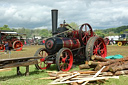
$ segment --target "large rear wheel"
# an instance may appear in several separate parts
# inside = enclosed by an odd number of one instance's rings
[[[46,57],[50,54],[48,52],[45,48],[41,48],[37,50],[34,56],[43,57],[41,59],[37,59],[39,60],[37,65],[36,63],[35,65],[38,70],[39,69],[45,69],[49,68],[51,64],[47,63],[46,64],[45,57]]]
[[[69,71],[71,69],[73,62],[73,55],[70,49],[66,48],[62,48],[62,50],[61,48],[57,54],[56,58],[56,62],[57,68],[59,70],[65,71]]]
[[[106,45],[103,39],[97,36],[93,36],[95,37],[91,37],[88,41],[86,47],[86,58],[89,62],[91,56],[93,55],[97,55],[102,57],[106,57],[107,55],[107,50]]]

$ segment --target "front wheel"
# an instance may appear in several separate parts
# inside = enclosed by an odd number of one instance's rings
[[[69,71],[71,69],[73,62],[73,55],[70,49],[66,48],[62,48],[62,50],[61,48],[57,54],[56,58],[56,62],[57,68],[59,70],[65,71]]]
[[[46,57],[50,54],[48,52],[45,48],[41,48],[37,50],[34,56],[43,57],[41,59],[37,59],[39,60],[37,65],[36,63],[35,65],[37,69],[43,69],[41,70],[49,68],[51,64],[47,63],[46,64],[45,57]]]

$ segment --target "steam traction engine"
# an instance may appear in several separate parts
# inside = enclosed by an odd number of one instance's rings
[[[4,52],[5,50],[5,44],[8,43],[8,46],[17,51],[18,51],[22,50],[23,44],[24,41],[21,37],[22,34],[19,34],[15,32],[7,31],[9,32],[2,30],[0,32],[0,52]],[[20,38],[20,40],[16,37],[19,36]],[[23,33],[23,35],[24,35],[24,34]]]
[[[93,31],[91,26],[87,23],[81,25],[80,29],[78,30],[73,29],[73,28],[64,22],[64,24],[61,24],[59,28],[57,28],[57,24],[58,10],[52,10],[52,33],[53,37],[47,39],[45,43],[45,48],[41,48],[36,51],[35,56],[39,56],[42,57],[39,61],[39,62],[40,63],[36,64],[36,68],[41,69],[47,69],[52,64],[56,64],[58,70],[67,71],[71,69],[73,63],[78,61],[79,60],[86,60],[88,61],[92,55],[99,55],[103,57],[106,57],[107,53],[107,50],[106,45],[103,39],[95,35]]]

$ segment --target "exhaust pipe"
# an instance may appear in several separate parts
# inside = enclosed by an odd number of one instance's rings
[[[57,28],[58,16],[58,10],[57,9],[53,9],[52,11],[51,9],[52,15],[52,35],[58,34],[57,33]]]

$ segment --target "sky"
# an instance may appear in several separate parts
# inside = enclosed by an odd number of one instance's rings
[[[7,25],[11,28],[18,28],[22,27],[31,29],[40,28],[40,29],[44,28],[51,29],[51,10],[54,9],[58,9],[58,27],[59,25],[59,24],[63,23],[63,20],[66,20],[66,23],[76,22],[80,27],[81,24],[88,23],[92,26],[93,29],[103,29],[116,27],[124,25],[128,25],[128,0],[0,0],[0,27],[1,27],[6,24]]]

